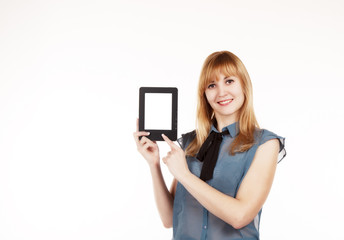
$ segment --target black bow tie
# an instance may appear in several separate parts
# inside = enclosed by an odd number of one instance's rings
[[[227,130],[220,133],[219,133],[212,131],[207,138],[201,147],[196,157],[199,160],[204,163],[203,164],[200,178],[205,181],[212,179],[213,175],[213,173],[217,160],[220,146],[224,135],[230,134],[228,130]]]

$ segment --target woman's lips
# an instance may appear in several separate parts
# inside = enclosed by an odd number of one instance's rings
[[[222,106],[223,106],[227,105],[233,101],[233,99],[226,99],[228,100],[219,101],[218,104]]]

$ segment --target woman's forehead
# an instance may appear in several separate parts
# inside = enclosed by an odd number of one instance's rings
[[[237,73],[233,71],[230,71],[230,69],[222,68],[217,68],[219,69],[214,69],[209,76],[209,77],[208,81],[210,82],[214,81],[218,81],[225,78],[230,77],[232,76],[237,77]]]

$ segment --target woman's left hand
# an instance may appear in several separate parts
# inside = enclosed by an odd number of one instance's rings
[[[182,149],[171,141],[167,136],[163,134],[162,136],[166,143],[170,146],[171,150],[171,151],[167,153],[167,156],[163,157],[162,160],[167,166],[172,175],[179,181],[184,176],[190,172],[188,168],[186,160],[185,153]]]

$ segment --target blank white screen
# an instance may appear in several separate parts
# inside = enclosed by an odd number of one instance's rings
[[[145,93],[145,116],[144,127],[145,129],[160,130],[171,130],[172,122],[172,93]]]

